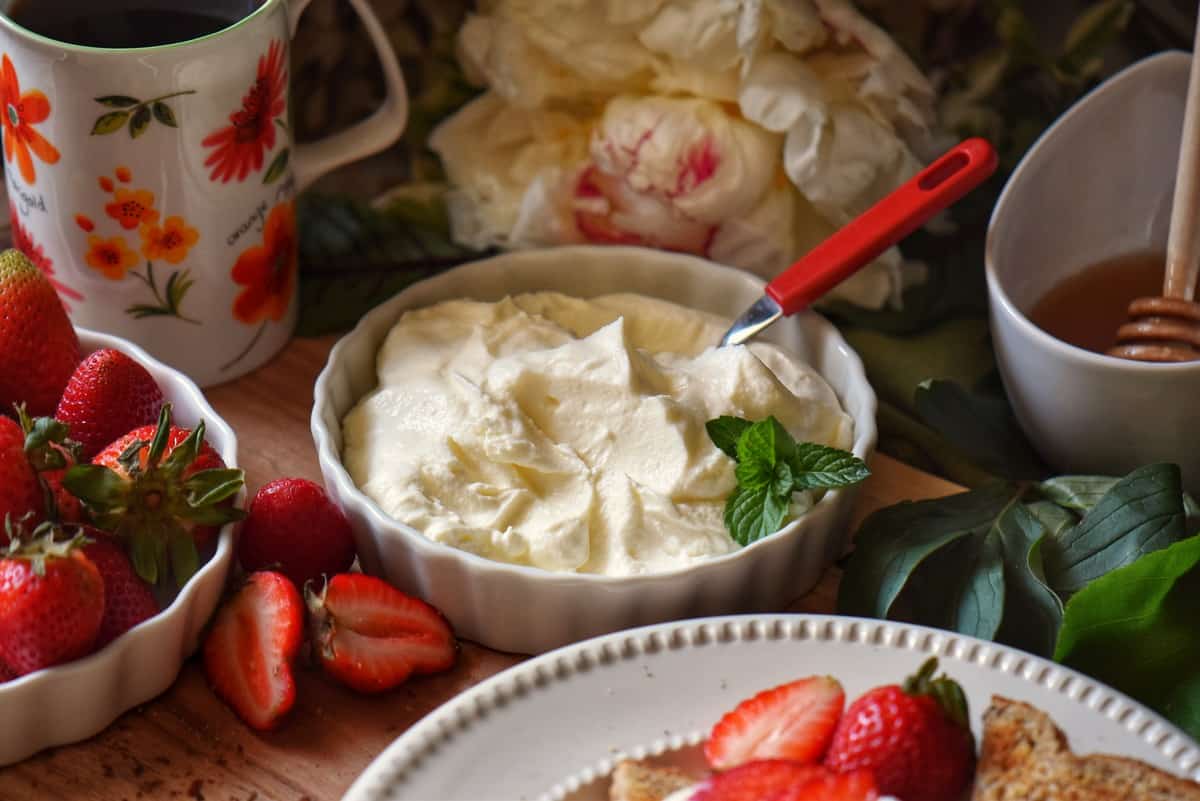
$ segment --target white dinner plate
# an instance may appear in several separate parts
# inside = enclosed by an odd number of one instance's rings
[[[942,669],[960,682],[968,699],[973,729],[978,739],[981,716],[993,693],[1034,704],[1051,715],[1077,753],[1104,752],[1134,757],[1191,779],[1200,780],[1200,748],[1187,735],[1150,710],[1115,691],[1063,666],[1001,645],[926,627],[846,617],[811,615],[756,615],[711,618],[662,624],[609,635],[562,648],[509,669],[454,698],[421,720],[383,752],[351,787],[344,801],[518,801],[577,801],[606,798],[604,776],[623,757],[641,758],[675,751],[687,756],[724,712],[755,692],[810,674],[831,674],[842,682],[849,700],[874,686],[901,681],[931,655],[939,656]]]

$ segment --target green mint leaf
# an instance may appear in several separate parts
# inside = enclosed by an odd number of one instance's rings
[[[956,382],[944,380],[925,380],[918,385],[914,395],[914,407],[924,422],[963,451],[966,456],[996,475],[1015,480],[1040,478],[1047,472],[1020,428],[1008,403],[1003,397],[992,397],[969,392]]]
[[[752,425],[751,421],[732,416],[722,416],[706,422],[706,430],[712,442],[730,458],[737,459],[737,442],[745,431]]]
[[[1194,737],[1200,736],[1200,667],[1200,588],[1200,536],[1194,536],[1146,555],[1128,565],[1101,576],[1073,595],[1067,603],[1053,658],[1082,671],[1171,716]]]
[[[771,484],[774,478],[774,471],[771,465],[765,460],[756,458],[740,461],[735,468],[735,475],[739,488],[750,490],[756,490],[766,487]]]
[[[1078,525],[1044,544],[1043,553],[1049,583],[1061,597],[1068,598],[1102,576],[1134,562],[1145,554],[1167,547],[1183,537],[1185,516],[1179,467],[1171,464],[1156,464],[1138,468],[1117,482],[1084,516]]]
[[[773,493],[767,485],[754,489],[737,488],[727,501],[725,509],[725,523],[733,539],[741,545],[745,546],[776,532],[781,528],[789,507],[789,499]]]
[[[801,443],[795,446],[793,455],[789,461],[795,480],[795,489],[813,489],[842,487],[858,483],[869,476],[870,472],[865,463],[852,453],[813,443]]]
[[[764,420],[753,423],[742,433],[737,442],[737,458],[739,462],[761,461],[773,468],[779,457],[779,449],[786,446],[783,442],[793,442],[790,436],[773,416]]]
[[[855,539],[855,549],[849,560],[839,588],[838,611],[844,614],[888,618],[896,601],[920,565],[939,550],[966,537],[986,532],[1016,494],[1013,487],[999,482],[977,490],[928,501],[906,502],[876,511],[865,520]]]
[[[773,494],[786,500],[790,498],[797,486],[796,479],[791,466],[787,461],[781,461],[776,463],[772,477],[770,489]]]

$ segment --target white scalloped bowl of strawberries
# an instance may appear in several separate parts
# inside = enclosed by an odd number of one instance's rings
[[[162,610],[84,657],[29,673],[0,684],[0,706],[4,722],[0,729],[0,765],[16,762],[48,747],[79,741],[99,733],[124,712],[161,694],[175,681],[184,661],[196,650],[203,629],[220,600],[233,557],[233,524],[224,525],[215,539],[200,548],[198,569],[178,592],[157,593]],[[172,424],[192,430],[202,419],[205,425],[205,440],[231,469],[237,466],[237,441],[232,428],[217,415],[197,386],[186,376],[151,357],[144,350],[122,339],[78,328],[81,358],[104,347],[122,351],[147,369],[172,407]]]

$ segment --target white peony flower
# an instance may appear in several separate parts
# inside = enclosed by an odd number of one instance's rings
[[[470,246],[515,248],[584,242],[637,244],[697,254],[771,277],[920,169],[920,157],[928,157],[933,95],[927,80],[889,37],[845,0],[493,0],[468,20],[459,37],[460,58],[469,77],[488,90],[441,125],[430,138],[453,187],[449,201],[455,238]],[[878,307],[897,298],[902,282],[900,253],[895,248],[834,292],[863,306]]]

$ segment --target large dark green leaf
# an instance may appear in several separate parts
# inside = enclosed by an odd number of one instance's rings
[[[1132,563],[1143,555],[1171,545],[1185,535],[1184,523],[1185,517],[1179,467],[1171,464],[1156,464],[1139,468],[1118,481],[1084,516],[1078,525],[1052,540],[1048,540],[1043,551],[1049,582],[1060,596],[1067,598],[1096,579]]]
[[[916,568],[926,559],[943,547],[969,535],[986,532],[1015,495],[1014,488],[1004,484],[994,484],[977,490],[928,501],[906,502],[877,511],[865,520],[856,537],[856,547],[848,563],[839,588],[838,609],[845,614],[887,618],[895,602]]]
[[[433,191],[421,193],[414,190],[409,196],[396,199],[381,210],[344,198],[309,194],[302,196],[298,207],[300,239],[300,316],[297,332],[304,337],[341,331],[352,327],[365,312],[412,283],[483,254],[453,243],[440,193]]]
[[[1044,476],[1047,470],[1033,450],[1017,422],[1007,401],[1001,397],[990,397],[968,391],[955,382],[943,380],[928,380],[920,383],[915,391],[914,404],[917,412],[923,421],[955,444],[973,460],[996,474],[1009,479],[1030,479]]]
[[[1199,737],[1200,699],[1200,590],[1200,535],[1146,555],[1135,562],[1098,578],[1068,600],[1053,658],[1093,676],[1164,712],[1189,730],[1193,737]]]
[[[1053,652],[1063,614],[1063,607],[1060,599],[1046,583],[1041,550],[1048,532],[1041,519],[1024,504],[1013,503],[993,529],[1000,542],[1003,552],[1006,593],[1003,620],[996,636],[999,640],[1039,655],[1048,656]]]

